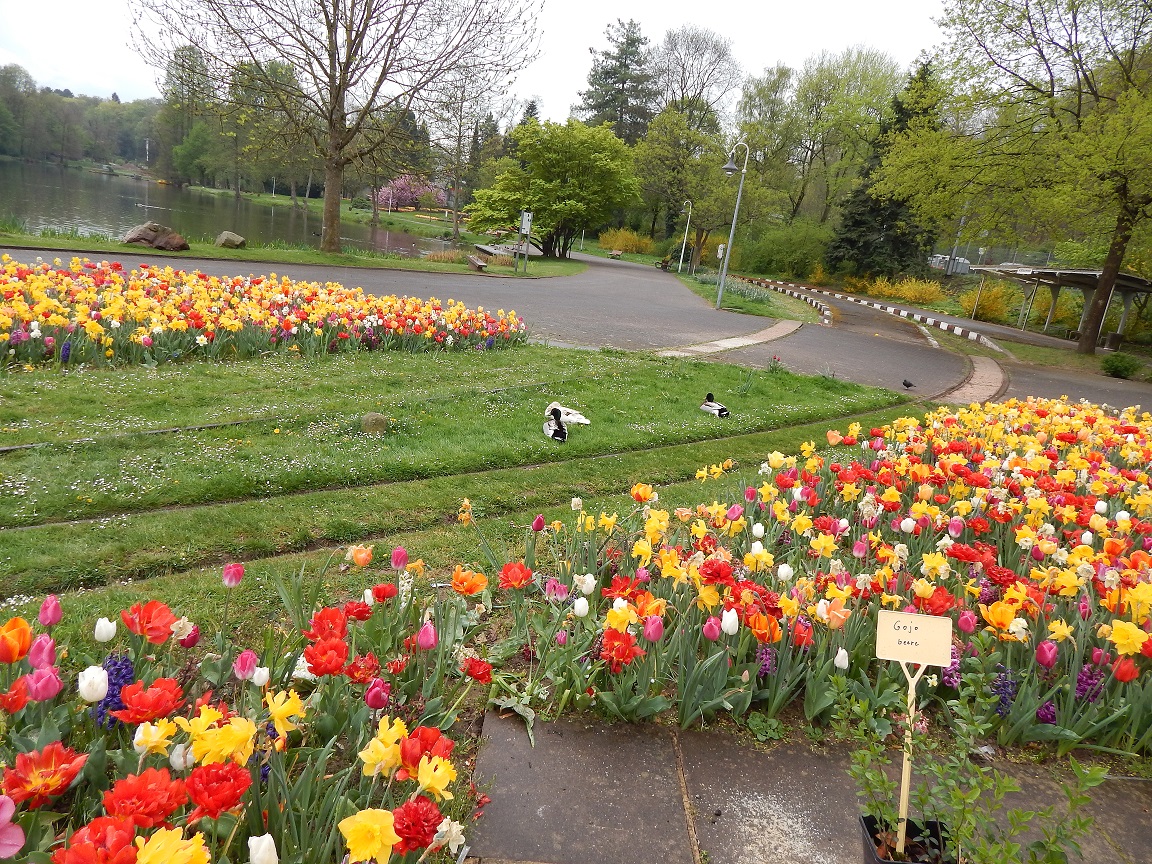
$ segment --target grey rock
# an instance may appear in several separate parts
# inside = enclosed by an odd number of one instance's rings
[[[388,417],[382,414],[373,412],[370,412],[363,415],[361,422],[362,431],[371,434],[383,434],[387,432],[390,424]]]
[[[240,235],[230,231],[222,231],[216,239],[215,244],[217,247],[230,248],[244,248],[246,244],[246,239]]]
[[[184,251],[190,249],[189,245],[184,237],[172,229],[155,222],[149,221],[128,231],[123,240],[124,243],[135,243],[166,251]]]

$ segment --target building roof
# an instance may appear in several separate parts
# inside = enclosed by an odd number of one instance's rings
[[[1085,269],[1036,267],[1026,265],[1008,264],[991,266],[973,266],[971,271],[991,274],[1017,282],[1031,284],[1036,282],[1055,287],[1096,288],[1102,271]],[[1115,290],[1123,292],[1152,293],[1152,280],[1122,272],[1116,277]]]

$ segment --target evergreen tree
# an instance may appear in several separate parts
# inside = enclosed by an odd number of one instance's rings
[[[612,122],[615,134],[630,145],[635,145],[645,134],[659,96],[652,69],[652,56],[647,39],[641,35],[638,23],[631,19],[626,23],[619,19],[605,30],[611,48],[601,51],[589,49],[595,59],[588,77],[589,88],[580,94],[582,102],[577,108],[590,126]]]
[[[903,91],[893,99],[891,116],[882,121],[878,138],[861,173],[860,182],[843,204],[840,221],[824,259],[831,270],[892,277],[899,273],[919,274],[926,271],[928,257],[936,241],[936,231],[917,222],[906,199],[892,196],[880,197],[874,194],[875,174],[888,150],[893,135],[907,130],[914,117],[937,122],[938,104],[931,65],[923,61],[911,76]]]

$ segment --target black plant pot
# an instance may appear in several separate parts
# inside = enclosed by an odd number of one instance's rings
[[[910,820],[906,834],[905,855],[904,861],[922,864],[951,864],[951,859],[944,857],[943,828],[938,821],[930,820],[921,825]],[[862,833],[863,859],[864,864],[882,864],[896,860],[887,856],[894,850],[896,841],[895,830],[878,838],[878,822],[873,816],[860,816],[860,822]]]

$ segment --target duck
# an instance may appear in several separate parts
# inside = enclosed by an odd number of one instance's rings
[[[552,408],[550,412],[550,419],[543,424],[543,431],[546,436],[562,443],[566,441],[567,435],[567,429],[563,422],[561,409],[557,406]]]
[[[722,404],[715,401],[713,393],[710,392],[706,394],[706,400],[700,405],[700,409],[717,417],[723,418],[730,417],[730,410]]]
[[[561,405],[557,402],[552,402],[546,409],[545,416],[554,416],[554,411],[558,410],[560,413],[560,418],[563,423],[568,424],[590,425],[591,421],[582,414],[574,410]]]

